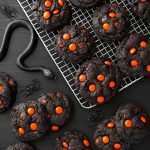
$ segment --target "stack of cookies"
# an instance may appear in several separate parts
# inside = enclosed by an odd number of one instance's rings
[[[20,139],[21,141],[28,142],[36,140],[42,137],[48,132],[51,130],[53,131],[57,131],[58,130],[68,122],[71,116],[71,104],[70,100],[67,96],[60,92],[55,92],[57,93],[51,93],[43,94],[43,95],[39,97],[37,101],[29,101],[18,105],[13,108],[11,113],[12,121],[13,131],[16,137]]]
[[[94,137],[95,144],[96,144],[98,149],[101,150],[109,150],[113,149],[118,150],[126,150],[133,144],[135,144],[141,142],[146,135],[150,132],[150,123],[148,119],[148,117],[146,113],[143,109],[142,107],[137,104],[133,103],[129,102],[131,103],[127,103],[120,106],[116,113],[116,115],[99,123],[95,132]]]

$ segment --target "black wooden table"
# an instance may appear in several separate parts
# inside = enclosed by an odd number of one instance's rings
[[[38,45],[34,53],[27,59],[26,64],[33,65],[43,65],[52,68],[57,76],[59,80],[49,80],[43,77],[42,73],[30,73],[22,71],[16,67],[16,59],[17,57],[25,47],[28,42],[29,34],[26,30],[22,29],[17,29],[14,33],[12,37],[8,53],[6,57],[0,64],[0,71],[4,71],[10,75],[16,80],[18,84],[18,88],[24,85],[34,79],[40,80],[42,84],[42,89],[38,92],[28,98],[24,98],[18,94],[15,104],[17,104],[23,101],[30,100],[34,100],[41,94],[45,92],[52,92],[60,90],[67,94],[71,97],[74,104],[73,115],[72,119],[69,124],[60,131],[56,133],[51,133],[43,139],[37,142],[31,143],[39,150],[54,150],[54,142],[56,137],[62,134],[66,130],[71,129],[80,130],[86,133],[90,137],[92,142],[92,137],[94,128],[89,128],[86,123],[85,119],[90,112],[97,110],[102,110],[104,114],[103,118],[113,114],[116,110],[119,105],[120,104],[127,101],[134,101],[138,102],[143,105],[148,112],[150,117],[150,77],[145,78],[139,81],[125,90],[119,93],[110,103],[100,107],[95,108],[91,110],[86,110],[82,108],[77,101],[61,75],[59,71],[55,65],[42,44],[39,39]],[[10,123],[10,110],[5,113],[0,113],[0,150],[5,150],[10,144],[14,144],[19,142],[14,136],[11,130],[12,130]],[[141,143],[133,146],[130,150],[150,150],[150,135]],[[11,20],[0,14],[0,41],[2,41],[4,31],[6,26]],[[6,0],[9,4],[17,9],[20,13],[19,18],[26,18],[16,0]]]

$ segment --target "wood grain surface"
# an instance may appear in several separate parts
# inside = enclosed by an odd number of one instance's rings
[[[16,30],[12,36],[10,45],[8,53],[6,57],[0,64],[0,71],[4,71],[13,77],[17,81],[18,85],[18,90],[24,85],[31,80],[36,79],[40,80],[42,84],[42,89],[38,92],[28,98],[25,98],[18,94],[15,104],[25,101],[30,100],[34,100],[41,94],[45,92],[52,92],[60,90],[69,95],[72,99],[74,105],[73,112],[73,116],[69,124],[60,131],[56,133],[50,133],[43,139],[37,142],[31,143],[39,150],[54,150],[55,146],[55,138],[59,136],[66,130],[80,130],[86,133],[90,138],[93,143],[92,138],[94,128],[89,128],[85,122],[87,115],[93,111],[98,110],[102,110],[104,114],[103,118],[107,117],[115,112],[118,106],[124,102],[129,101],[135,101],[141,103],[148,112],[150,117],[150,77],[145,78],[139,81],[125,90],[119,93],[111,102],[100,107],[95,108],[91,110],[86,110],[82,108],[77,101],[69,88],[55,65],[42,44],[39,39],[35,52],[26,60],[26,64],[33,65],[42,65],[47,67],[52,68],[57,76],[58,80],[49,80],[44,77],[41,73],[31,73],[22,71],[16,67],[16,58],[25,48],[29,38],[29,33],[25,30],[20,28]],[[10,145],[19,142],[13,135],[12,130],[10,123],[10,115],[11,109],[5,113],[0,113],[0,150],[4,150]],[[130,150],[150,150],[150,135],[145,138],[143,142],[137,145],[132,146]],[[6,26],[11,20],[0,14],[0,45],[2,40],[4,31]],[[20,15],[19,14],[18,18],[22,18],[26,19],[26,18],[16,0],[4,0],[7,2],[18,10]]]

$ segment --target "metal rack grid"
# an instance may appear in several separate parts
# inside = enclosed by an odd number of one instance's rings
[[[82,98],[78,92],[78,91],[75,86],[74,77],[79,66],[66,63],[61,59],[55,51],[54,47],[54,43],[56,36],[58,33],[58,31],[54,33],[53,31],[49,33],[40,28],[40,27],[34,19],[32,11],[32,4],[34,0],[17,0],[24,12],[36,31],[38,35],[45,47],[47,51],[53,60],[71,89],[77,99],[82,107],[88,109],[92,108],[96,105],[92,105]],[[73,12],[73,19],[71,20],[71,24],[75,24],[84,26],[88,29],[95,40],[97,46],[97,50],[95,54],[95,56],[102,56],[110,58],[112,61],[116,63],[115,53],[116,49],[119,44],[119,41],[117,44],[104,42],[99,39],[93,29],[92,24],[92,15],[94,11],[93,9],[83,10],[73,7],[69,0],[68,0],[69,4],[72,8]],[[129,13],[131,17],[131,27],[130,32],[141,32],[144,34],[149,34],[150,24],[146,24],[141,20],[135,17],[135,16],[132,12],[130,5],[130,0],[108,0],[111,2],[116,2],[126,8],[126,9]],[[120,91],[126,88],[140,79],[141,78],[134,78],[124,77],[123,80],[122,85],[122,89],[121,87]]]

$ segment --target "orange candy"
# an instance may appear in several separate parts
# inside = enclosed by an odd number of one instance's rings
[[[132,60],[131,63],[132,68],[133,67],[137,67],[139,64],[137,60]]]
[[[70,34],[69,33],[65,33],[63,36],[64,41],[65,40],[69,40],[70,38]]]
[[[114,149],[118,150],[122,148],[120,147],[122,147],[120,143],[116,143],[115,145],[114,143]]]
[[[86,75],[83,74],[79,76],[79,81],[82,82],[86,81],[87,78]]]
[[[147,2],[147,0],[141,0],[141,2]]]
[[[23,128],[19,128],[18,130],[19,134],[24,135],[25,133],[25,132]]]
[[[132,127],[132,121],[130,120],[126,120],[125,122],[125,126],[128,128]]]
[[[150,66],[149,64],[146,68],[149,73],[150,71]]]
[[[103,26],[104,31],[105,30],[109,30],[110,26],[109,23],[104,23]]]
[[[105,63],[104,61],[105,65],[109,65],[109,67],[112,63],[109,61],[105,61]]]
[[[86,138],[83,142],[86,147],[89,147],[90,145],[89,141],[88,141]]]
[[[136,48],[131,48],[129,53],[132,55],[136,53]]]
[[[98,144],[99,144],[99,140],[100,139],[96,138],[95,143]]]
[[[27,112],[29,116],[30,115],[34,115],[35,111],[35,109],[33,108],[28,108]]]
[[[36,131],[38,129],[38,125],[35,123],[33,123],[30,125],[30,129],[34,131]]]
[[[114,12],[110,12],[109,15],[111,18],[115,18],[116,17],[116,13]]]
[[[114,88],[116,85],[117,84],[113,81],[112,80],[109,84],[110,89],[111,88]]]
[[[64,4],[63,0],[58,0],[58,4],[61,6],[65,5]]]
[[[141,119],[142,122],[145,123],[147,122],[146,118],[142,116]]]
[[[110,140],[108,136],[103,136],[102,140],[104,144],[108,144]]]
[[[48,8],[52,6],[52,2],[50,0],[46,0],[45,3],[45,7],[47,7]]]
[[[89,91],[92,92],[94,92],[96,89],[96,85],[95,84],[91,84],[89,87]]]
[[[104,81],[105,77],[105,76],[100,74],[100,75],[97,76],[97,80],[102,81]]]
[[[59,127],[57,126],[52,126],[51,129],[53,131],[58,131],[59,129]]]
[[[3,86],[1,84],[0,86],[0,91],[4,90],[3,89]]]
[[[97,99],[97,102],[100,104],[104,103],[105,100],[103,96],[99,96]]]
[[[73,43],[69,45],[69,50],[71,51],[75,51],[77,48],[76,44],[74,43]]]
[[[65,148],[68,148],[69,146],[70,145],[66,142],[62,142],[62,146]]]
[[[141,43],[140,41],[140,46],[143,48],[147,47],[147,42],[143,41]]]
[[[116,28],[117,27],[118,29],[119,25],[119,22],[115,22],[114,24]]]
[[[58,114],[59,115],[63,113],[63,111],[64,111],[62,107],[56,107],[55,111],[57,115]]]
[[[60,11],[57,9],[58,10],[54,10],[53,13],[55,15],[59,14]]]
[[[106,125],[110,128],[114,128],[115,124],[116,123],[110,122]]]
[[[3,104],[3,100],[1,98],[0,100],[0,106],[4,105]]]
[[[47,20],[51,17],[51,15],[49,11],[45,11],[47,12],[44,12],[43,17],[46,21]]]

